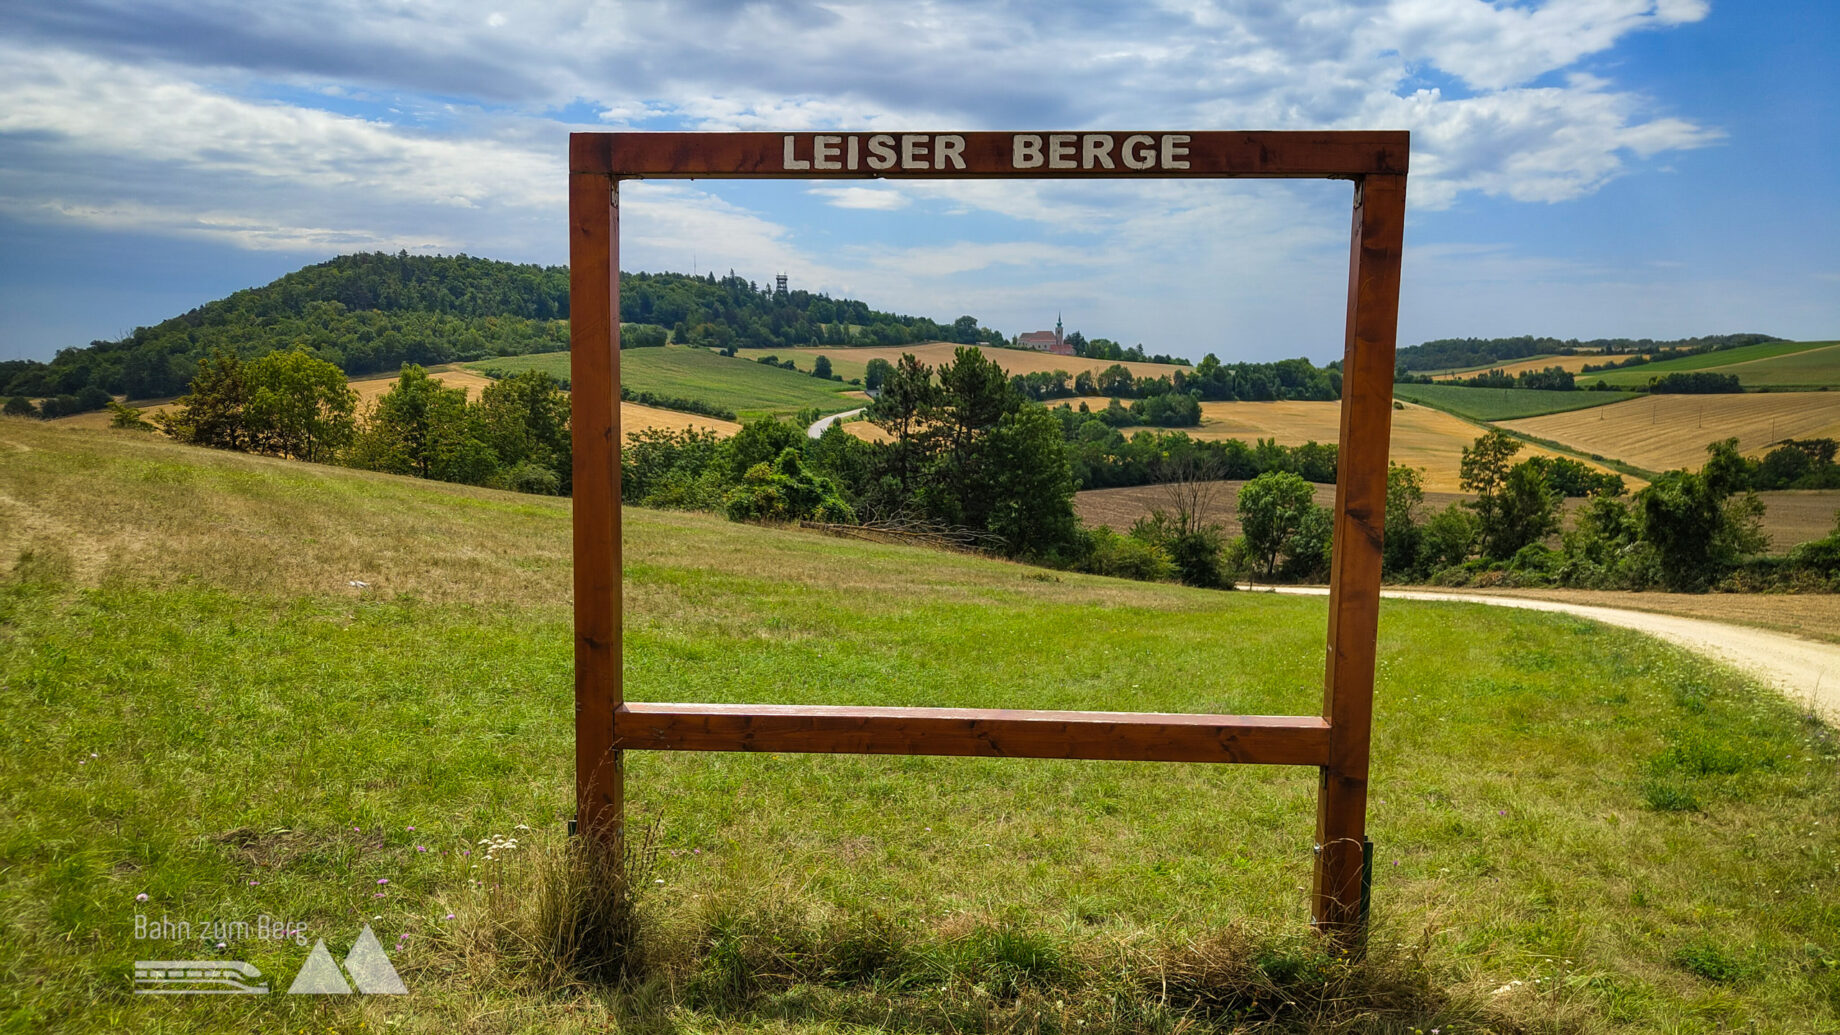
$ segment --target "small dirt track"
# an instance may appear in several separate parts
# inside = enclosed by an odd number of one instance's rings
[[[1383,590],[1382,599],[1461,602],[1566,613],[1640,631],[1737,668],[1821,714],[1828,723],[1840,726],[1840,647],[1784,634],[1700,619],[1554,601],[1489,595],[1406,590]],[[1308,595],[1327,595],[1328,590],[1314,587],[1259,588],[1260,591]]]

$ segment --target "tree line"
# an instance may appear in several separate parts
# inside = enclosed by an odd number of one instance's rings
[[[1831,439],[1786,444],[1757,462],[1740,455],[1734,438],[1708,445],[1708,461],[1699,469],[1668,471],[1631,496],[1619,480],[1602,482],[1591,492],[1556,549],[1547,541],[1561,530],[1560,494],[1551,477],[1555,460],[1538,456],[1514,463],[1522,443],[1495,428],[1462,452],[1460,485],[1476,497],[1424,517],[1418,512],[1424,498],[1417,472],[1397,467],[1390,475],[1384,543],[1386,572],[1390,577],[1448,585],[1495,584],[1704,591],[1718,584],[1738,588],[1786,587],[1840,590],[1840,524],[1829,538],[1798,545],[1782,556],[1769,556],[1761,522],[1766,506],[1755,492],[1760,485],[1840,483]]]
[[[396,381],[366,413],[357,412],[357,397],[342,370],[302,349],[270,352],[248,362],[231,352],[218,352],[200,361],[187,393],[172,410],[146,421],[139,410],[115,402],[114,427],[159,428],[178,442],[540,494],[569,494],[572,461],[568,400],[548,373],[528,370],[489,384],[474,401],[463,389],[448,387],[417,364],[404,364]]]

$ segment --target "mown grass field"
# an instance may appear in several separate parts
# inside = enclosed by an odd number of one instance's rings
[[[1580,380],[1593,382],[1600,380],[1612,385],[1646,385],[1650,378],[1670,372],[1699,371],[1738,375],[1745,387],[1840,385],[1840,342],[1822,341],[1818,342],[1770,342],[1666,360],[1630,368],[1580,375]]]
[[[1661,395],[1636,398],[1610,406],[1503,422],[1502,427],[1559,443],[1584,453],[1604,455],[1654,472],[1686,467],[1697,469],[1704,462],[1707,443],[1735,437],[1742,452],[1756,456],[1775,443],[1792,438],[1840,437],[1840,392],[1773,392],[1711,395]]]
[[[827,414],[862,406],[866,400],[848,384],[815,379],[808,374],[776,368],[703,349],[669,346],[622,350],[621,374],[624,387],[709,403],[732,410],[742,419],[768,415],[789,415],[810,407]],[[543,369],[566,383],[569,375],[569,353],[557,352],[486,360],[466,365],[472,369],[514,372],[526,369]]]
[[[1625,401],[1632,397],[1629,393],[1483,388],[1449,385],[1395,384],[1394,396],[1399,399],[1437,408],[1477,421],[1500,421],[1590,408]]]
[[[1374,938],[1365,964],[1324,957],[1304,927],[1315,776],[1307,771],[1189,765],[775,755],[628,755],[628,807],[638,830],[657,823],[660,851],[642,897],[644,976],[620,990],[548,975],[528,917],[571,805],[568,502],[198,450],[146,437],[6,420],[0,422],[0,691],[7,749],[0,757],[0,1028],[10,1031],[1020,1031],[1821,1031],[1840,1024],[1840,749],[1832,732],[1734,674],[1633,634],[1561,616],[1459,605],[1387,603],[1381,621],[1371,834],[1377,845]],[[626,687],[633,699],[1309,713],[1318,705],[1325,609],[1321,601],[1138,584],[729,523],[709,516],[630,510],[626,525]],[[136,943],[134,916],[302,921],[341,958],[362,922],[378,930],[409,996],[133,996],[129,965],[144,958],[246,958],[284,989],[308,951],[291,943]],[[485,861],[479,840],[519,835],[523,847]]]

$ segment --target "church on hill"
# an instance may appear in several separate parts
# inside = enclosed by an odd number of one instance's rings
[[[1060,314],[1057,313],[1057,321],[1053,331],[1043,331],[1027,332],[1019,335],[1017,340],[1020,347],[1042,351],[1057,355],[1070,356],[1074,355],[1073,347],[1065,341]]]

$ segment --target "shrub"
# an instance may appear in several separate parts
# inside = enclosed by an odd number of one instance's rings
[[[1121,536],[1106,525],[1084,530],[1087,549],[1085,555],[1075,566],[1076,570],[1093,574],[1147,581],[1170,581],[1176,577],[1176,568],[1168,553],[1161,545],[1132,536]]]
[[[797,449],[788,447],[772,464],[758,463],[746,472],[741,485],[732,490],[723,501],[730,520],[789,521],[808,519],[826,522],[855,523],[855,514],[831,480],[806,471]]]

